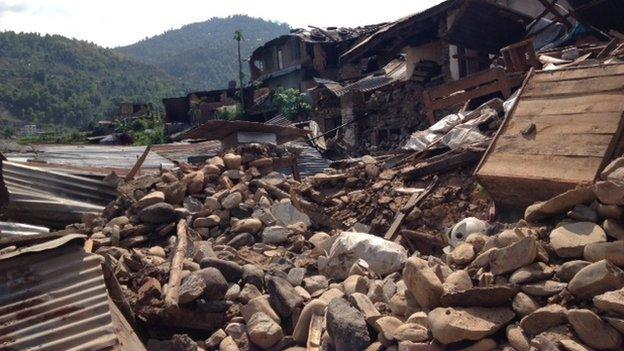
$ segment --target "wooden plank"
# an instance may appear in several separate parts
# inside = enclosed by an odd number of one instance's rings
[[[584,94],[593,94],[605,92],[615,92],[619,91],[621,93],[624,89],[624,74],[605,77],[594,77],[575,80],[556,81],[536,82],[529,85],[523,95],[523,98],[536,97],[544,97],[564,95],[577,95],[581,92]]]
[[[535,134],[531,138],[527,138],[522,135],[510,135],[506,134],[500,136],[494,151],[522,155],[542,155],[565,156],[574,156],[603,157],[606,150],[612,138],[612,134],[577,134],[567,138],[563,136],[544,135],[539,133]]]
[[[401,226],[405,218],[406,214],[410,211],[426,198],[433,190],[437,185],[438,181],[438,177],[436,175],[434,178],[424,191],[420,193],[413,194],[406,204],[396,216],[393,222],[388,230],[384,236],[384,239],[392,241],[396,238],[398,228]]]
[[[575,134],[602,134],[615,133],[621,117],[621,113],[615,112],[609,113],[586,113],[563,115],[550,115],[516,116],[510,121],[505,130],[505,133],[513,135],[522,133],[530,123],[536,124],[536,133],[552,135]]]
[[[543,201],[551,198],[568,190],[575,188],[579,183],[573,182],[559,182],[548,179],[531,179],[515,177],[486,176],[480,175],[477,178],[480,184],[484,185],[489,193],[495,201],[497,208],[523,209],[537,201]],[[513,183],[513,187],[509,186]]]
[[[557,115],[562,114],[585,113],[592,112],[618,112],[624,110],[624,103],[623,94],[619,93],[609,93],[598,95],[585,95],[557,97],[552,97],[544,99],[526,99],[521,97],[516,110],[515,114],[520,115],[555,114]]]
[[[133,180],[136,175],[139,171],[144,162],[148,155],[151,149],[151,145],[148,145],[141,156],[140,157],[127,175],[126,174],[125,181],[129,181]]]
[[[503,122],[499,128],[494,135],[493,140],[488,146],[483,156],[474,171],[473,175],[476,175],[481,168],[487,160],[494,149],[494,145],[495,145],[499,137],[505,129],[515,112],[519,103],[517,102],[512,106],[511,110],[506,113]],[[519,90],[518,95],[519,97],[524,92],[529,81],[533,77],[535,73],[535,69],[531,68],[525,78]]]
[[[594,177],[594,181],[598,180],[602,171],[611,161],[617,157],[622,156],[616,152],[619,152],[623,146],[622,143],[624,140],[623,134],[624,130],[624,112],[619,122],[617,130],[611,140],[600,165],[596,171],[596,173]]]
[[[540,71],[536,72],[535,77],[530,81],[533,83],[549,81],[556,81],[580,79],[595,77],[602,77],[615,75],[624,73],[624,64],[617,63],[619,64],[601,65],[586,67],[576,67],[552,71]]]
[[[478,172],[476,176],[492,176],[526,178],[538,179],[539,178],[550,178],[554,181],[577,182],[588,180],[592,180],[596,169],[598,168],[601,162],[601,157],[588,157],[584,158],[563,156],[543,155],[527,155],[493,152],[491,156]]]
[[[457,153],[452,153],[445,157],[439,157],[432,161],[425,161],[418,164],[416,166],[407,168],[401,171],[401,175],[404,180],[409,180],[414,179],[428,175],[466,166],[477,162],[482,156],[483,152],[467,151]]]
[[[168,288],[164,300],[166,307],[177,307],[179,300],[179,292],[181,284],[183,263],[185,259],[188,244],[187,229],[187,220],[183,219],[177,223],[177,238],[176,247],[171,260],[171,267],[169,273]]]

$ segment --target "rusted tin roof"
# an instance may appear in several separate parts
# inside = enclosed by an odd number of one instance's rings
[[[33,245],[27,250],[0,256],[0,349],[13,350],[35,349],[40,350],[98,350],[114,348],[118,344],[112,321],[107,292],[100,265],[100,258],[96,255],[86,253],[81,246],[81,236],[67,236],[43,244]]]
[[[4,162],[3,173],[10,196],[10,200],[6,208],[7,217],[12,220],[31,224],[42,225],[55,228],[61,228],[68,224],[80,222],[83,214],[88,213],[98,213],[102,211],[105,205],[116,198],[116,189],[99,180],[76,176],[12,162]]]
[[[128,170],[132,168],[145,149],[143,146],[123,146],[101,145],[32,145],[33,151],[29,153],[13,153],[5,155],[10,161],[39,163],[46,167],[52,167],[56,169],[60,169],[67,168],[69,171],[98,173],[104,176],[112,171],[116,171],[119,176],[118,170]],[[142,171],[152,171],[157,172],[162,168],[170,168],[174,166],[172,162],[156,153],[150,153],[142,166]]]
[[[205,123],[197,127],[173,137],[174,140],[196,139],[213,140],[223,140],[234,133],[239,132],[274,133],[277,137],[277,143],[280,144],[306,136],[308,132],[299,128],[279,126],[245,121],[231,121],[213,120]]]

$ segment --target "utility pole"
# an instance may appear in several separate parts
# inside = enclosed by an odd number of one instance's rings
[[[241,30],[236,30],[234,34],[234,38],[237,42],[238,48],[238,52],[239,74],[239,86],[241,106],[244,113],[245,110],[244,98],[243,73],[242,65],[241,46],[241,42],[244,38],[243,39],[243,34]]]

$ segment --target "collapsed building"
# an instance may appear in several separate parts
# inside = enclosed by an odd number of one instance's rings
[[[424,350],[439,351],[624,350],[624,63],[624,40],[610,14],[596,18],[595,11],[619,10],[617,1],[569,1],[570,12],[550,1],[531,1],[447,1],[419,14],[383,26],[352,43],[342,60],[369,67],[347,79],[312,76],[310,93],[317,102],[316,120],[332,112],[339,120],[299,123],[277,116],[262,124],[246,121],[207,121],[173,137],[179,143],[140,148],[85,146],[32,146],[30,151],[0,154],[0,203],[9,200],[0,228],[0,344],[5,349],[237,350],[341,351]],[[317,150],[329,148],[333,139],[353,138],[357,144],[383,142],[400,133],[409,136],[403,146],[354,158],[355,148],[330,164]],[[549,38],[526,36],[538,23]],[[5,182],[9,197],[2,196]]]

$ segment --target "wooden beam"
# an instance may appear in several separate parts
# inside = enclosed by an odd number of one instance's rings
[[[404,180],[410,180],[423,177],[431,174],[448,171],[454,169],[469,165],[479,160],[484,153],[481,151],[475,151],[470,150],[464,151],[458,153],[453,151],[433,158],[420,163],[418,165],[404,169],[401,173]]]
[[[143,153],[132,168],[125,178],[125,181],[129,181],[133,180],[136,175],[139,171],[144,162],[148,155],[151,149],[151,145],[147,146]]]
[[[186,254],[188,243],[187,231],[188,231],[187,221],[183,219],[178,222],[177,229],[177,238],[176,247],[171,261],[168,284],[166,295],[164,300],[167,307],[178,306],[179,298],[179,292],[182,278],[181,275]]]
[[[404,229],[400,231],[400,235],[406,242],[410,243],[414,250],[419,252],[424,255],[429,255],[436,254],[440,253],[447,244],[443,239],[437,236],[431,234],[423,233],[417,231],[409,230]]]
[[[396,239],[396,235],[399,228],[402,224],[407,214],[428,196],[433,190],[437,186],[438,180],[437,175],[431,182],[426,189],[422,192],[413,194],[405,205],[401,208],[400,212],[396,215],[394,220],[392,224],[384,236],[384,239],[391,241],[393,241]]]

